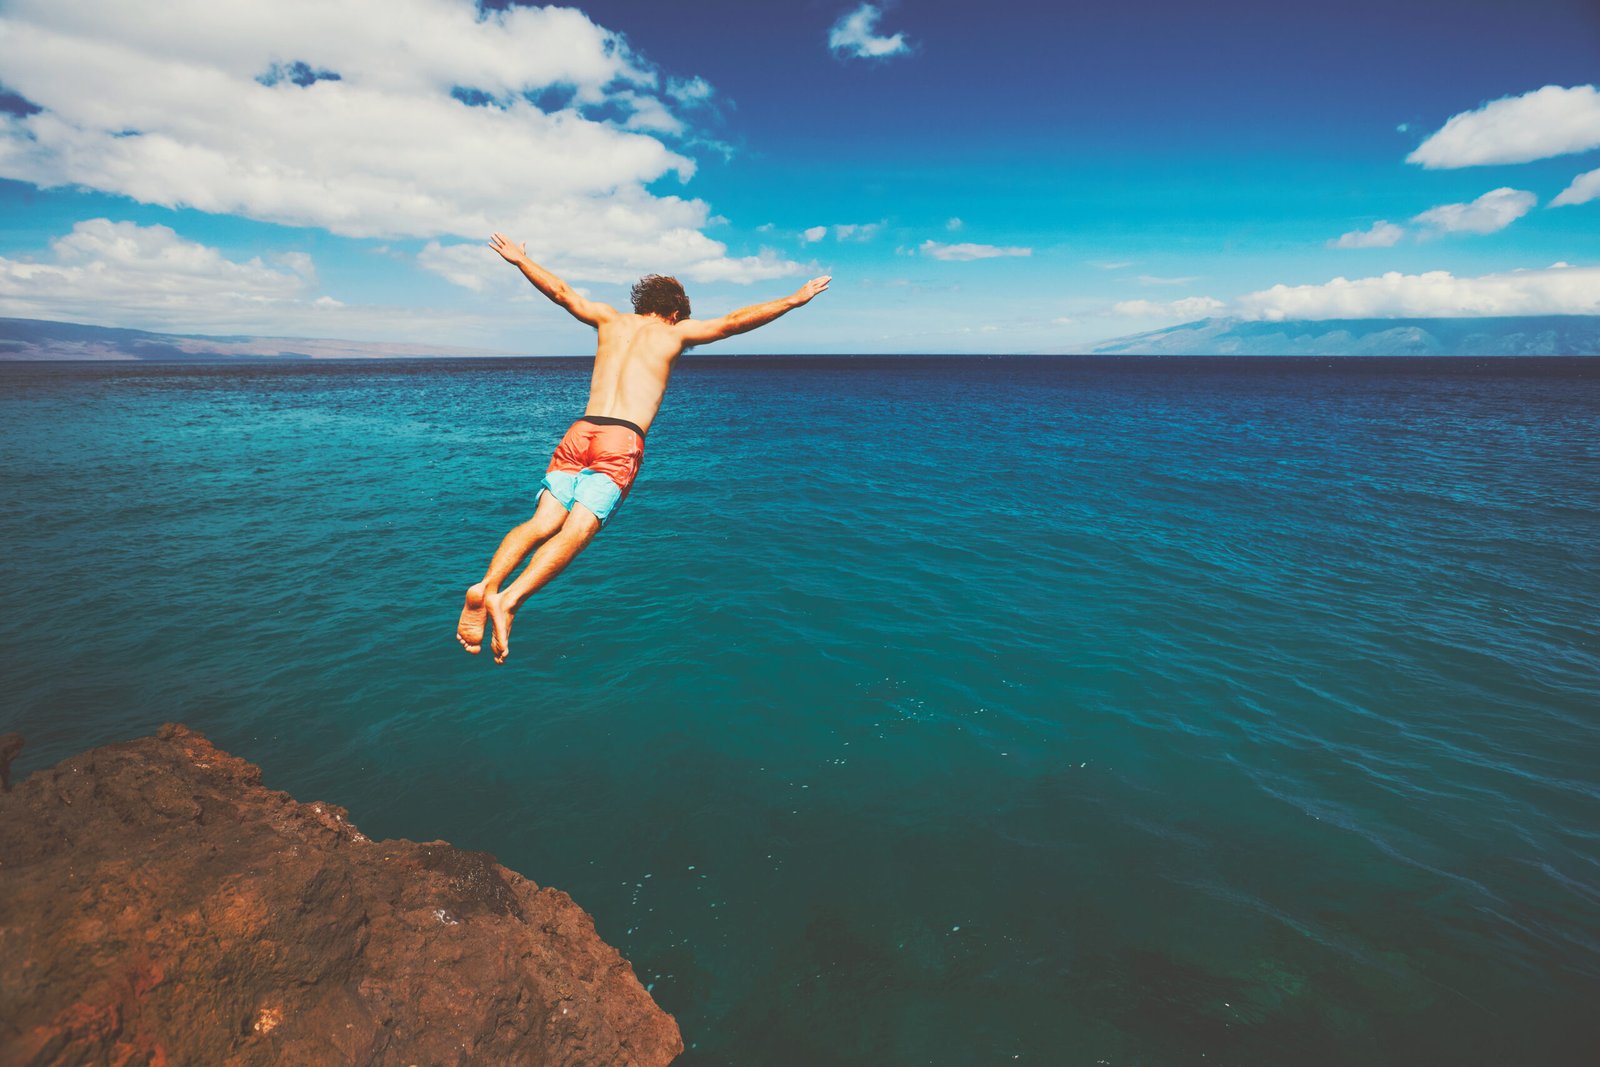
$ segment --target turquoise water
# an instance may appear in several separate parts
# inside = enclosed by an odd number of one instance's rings
[[[450,839],[573,894],[683,1026],[690,1064],[1600,1063],[1600,361],[1016,359],[688,359],[676,375],[632,496],[582,559],[519,616],[505,668],[462,653],[452,636],[460,599],[507,527],[526,516],[548,452],[584,401],[582,361],[0,366],[2,729],[28,736],[22,772],[181,719],[263,767],[268,785],[346,806],[369,835]]]

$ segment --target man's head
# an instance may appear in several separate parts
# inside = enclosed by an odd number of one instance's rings
[[[655,315],[671,323],[690,318],[690,303],[682,286],[675,277],[651,274],[644,277],[632,287],[631,295],[635,314]]]

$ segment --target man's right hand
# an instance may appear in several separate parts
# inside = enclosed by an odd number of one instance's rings
[[[508,262],[519,265],[527,259],[525,243],[519,245],[514,243],[502,234],[496,232],[490,238],[489,245]]]
[[[821,276],[808,282],[797,291],[792,298],[796,307],[802,306],[827,289],[831,280],[831,276]]]

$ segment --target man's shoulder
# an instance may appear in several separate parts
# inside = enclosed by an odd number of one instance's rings
[[[673,324],[666,322],[657,316],[617,310],[610,320],[610,324],[620,326],[625,329],[635,330],[648,328],[653,329],[670,330],[674,328]]]

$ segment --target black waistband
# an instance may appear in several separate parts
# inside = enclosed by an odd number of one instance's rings
[[[628,420],[614,417],[585,414],[581,420],[600,425],[612,425],[625,427],[638,434],[642,441],[646,433],[636,424]]]

